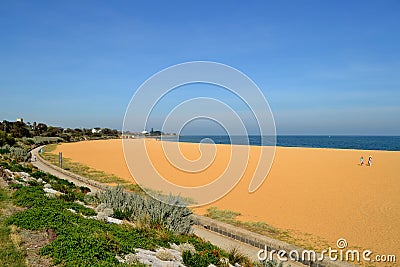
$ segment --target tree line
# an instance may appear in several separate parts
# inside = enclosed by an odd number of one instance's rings
[[[12,122],[4,120],[0,124],[0,147],[5,145],[14,146],[20,139],[24,142],[33,142],[31,138],[40,137],[57,137],[67,142],[84,140],[108,138],[115,138],[120,136],[121,132],[115,129],[103,128],[96,127],[96,131],[92,131],[92,129],[84,128],[75,128],[75,129],[51,126],[42,123],[32,122],[34,123],[19,121]],[[47,139],[42,138],[43,140]]]

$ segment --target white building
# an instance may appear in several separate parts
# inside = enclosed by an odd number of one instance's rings
[[[91,132],[94,134],[96,133],[100,133],[101,131],[101,129],[99,128],[93,128]]]

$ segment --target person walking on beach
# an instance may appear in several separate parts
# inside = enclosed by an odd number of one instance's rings
[[[372,166],[372,156],[369,156],[368,161],[368,166]]]
[[[363,156],[361,156],[360,161],[360,166],[363,166],[364,164],[364,160]]]

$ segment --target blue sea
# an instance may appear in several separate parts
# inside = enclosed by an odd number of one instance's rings
[[[354,149],[367,150],[377,150],[400,151],[400,136],[297,136],[289,135],[291,136],[280,135],[276,137],[276,145],[286,147],[299,147],[322,148]],[[273,138],[266,136],[263,137],[254,135],[246,137],[247,136],[217,136],[213,135],[207,136],[206,135],[198,136],[183,135],[181,136],[163,136],[162,139],[168,141],[174,141],[196,143],[204,142],[204,143],[227,144],[233,144],[246,145],[246,144],[258,146],[267,146],[273,144]]]

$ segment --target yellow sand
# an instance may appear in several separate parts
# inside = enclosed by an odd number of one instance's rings
[[[262,148],[254,146],[250,150],[250,158],[248,167],[241,180],[235,188],[223,198],[207,206],[196,208],[196,212],[202,214],[210,206],[237,211],[242,214],[241,219],[251,221],[264,221],[280,229],[291,229],[321,237],[333,244],[340,238],[345,238],[351,247],[358,246],[382,254],[395,254],[400,258],[400,152],[327,149],[297,148],[277,147],[274,163],[266,180],[255,193],[248,193],[248,187],[254,170],[257,163],[255,159]],[[55,152],[63,151],[63,156],[100,170],[114,174],[134,183],[126,164],[123,153],[121,140],[104,140],[62,144]],[[148,140],[146,145],[149,156],[160,174],[183,186],[196,186],[208,183],[224,171],[230,156],[230,145],[217,145],[217,154],[213,163],[209,168],[197,174],[181,172],[168,163],[162,152],[161,141]],[[181,143],[180,148],[185,157],[192,161],[200,157],[199,144]],[[373,166],[359,166],[360,155],[367,159],[370,154],[373,158]],[[136,159],[135,165],[140,167],[146,158],[144,154],[142,159]],[[129,140],[133,144],[130,152],[135,151],[135,145],[138,140]]]

